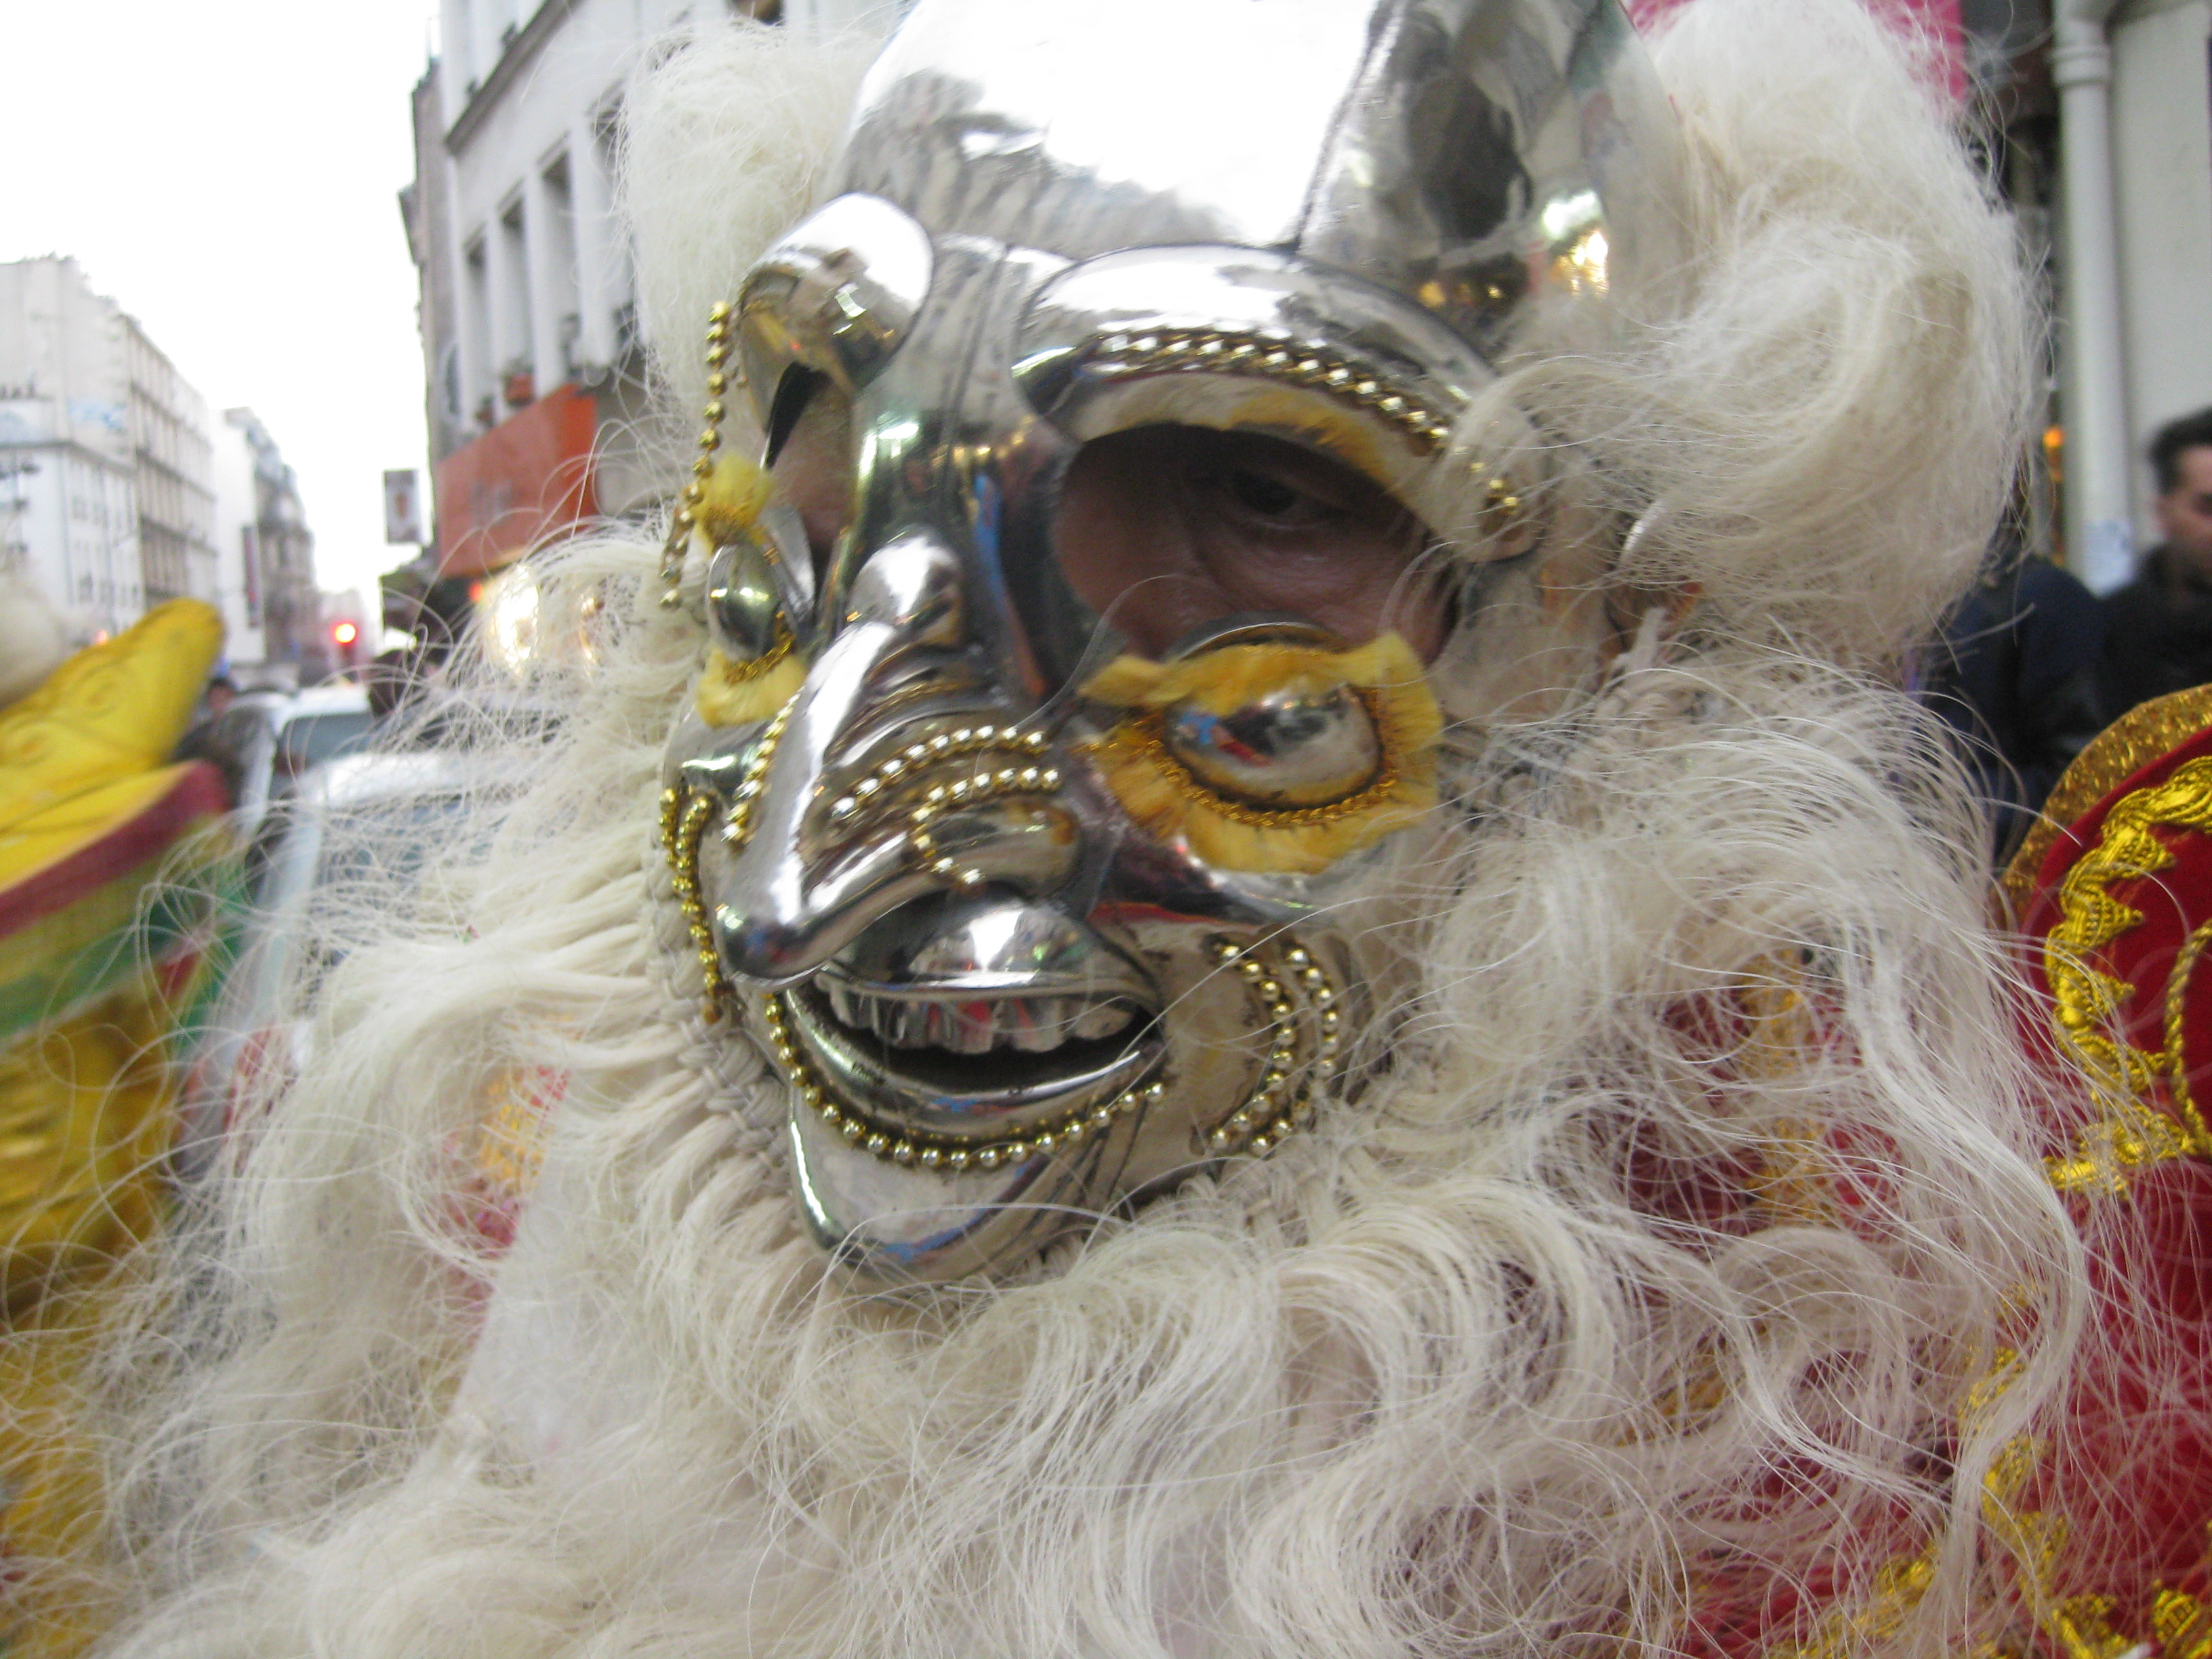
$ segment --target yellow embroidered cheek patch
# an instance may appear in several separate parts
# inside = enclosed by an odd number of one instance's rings
[[[1080,689],[1089,700],[1132,711],[1115,730],[1089,747],[1106,781],[1131,817],[1161,840],[1183,839],[1195,856],[1223,868],[1257,872],[1310,874],[1421,817],[1437,805],[1434,752],[1443,721],[1417,655],[1395,632],[1350,651],[1273,643],[1228,646],[1169,665],[1130,656],[1116,659]]]
[[[695,550],[711,562],[726,552],[732,556],[714,568],[720,574],[708,599],[718,642],[709,646],[693,701],[703,721],[718,728],[766,720],[796,693],[806,668],[781,607],[770,563],[774,556],[757,531],[757,520],[771,498],[771,480],[761,468],[734,457],[716,465],[696,511]]]
[[[787,633],[769,655],[747,660],[731,659],[716,647],[709,647],[705,665],[695,692],[695,706],[703,721],[718,728],[765,721],[793,697],[803,683],[806,665],[792,649]]]

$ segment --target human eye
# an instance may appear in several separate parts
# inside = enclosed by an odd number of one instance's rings
[[[1314,494],[1279,476],[1254,468],[1235,466],[1224,474],[1219,484],[1237,509],[1254,520],[1287,527],[1323,523],[1332,515],[1332,506]]]
[[[1291,461],[1233,454],[1194,459],[1186,477],[1193,494],[1206,508],[1236,527],[1266,532],[1294,532],[1334,526],[1347,517],[1348,505],[1340,489],[1311,475],[1315,470]]]

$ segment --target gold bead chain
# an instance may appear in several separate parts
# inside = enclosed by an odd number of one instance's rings
[[[953,858],[939,855],[929,827],[942,814],[994,799],[1024,794],[1049,794],[1058,792],[1062,780],[1058,768],[1029,766],[978,772],[947,784],[932,787],[910,813],[907,838],[911,856],[934,875],[953,880],[957,886],[970,888],[981,885],[984,878],[980,870],[960,867]]]
[[[1237,969],[1270,1017],[1273,1039],[1260,1081],[1248,1098],[1206,1137],[1209,1151],[1264,1156],[1311,1115],[1311,1087],[1334,1073],[1340,1042],[1336,988],[1307,950],[1295,945],[1283,956],[1287,974],[1273,975],[1258,957],[1225,940],[1215,945],[1217,960]],[[786,994],[771,994],[762,1000],[761,1012],[773,1057],[802,1103],[848,1144],[888,1163],[951,1173],[994,1170],[1076,1146],[1141,1107],[1164,1099],[1168,1084],[1158,1078],[1124,1091],[1107,1104],[1068,1115],[1040,1130],[1017,1136],[985,1139],[914,1133],[874,1121],[835,1100],[803,1057],[789,1030]],[[1292,976],[1316,1013],[1314,1056],[1295,1086],[1291,1082],[1297,1015],[1283,981]]]
[[[665,790],[661,798],[660,840],[671,865],[672,885],[700,965],[705,987],[703,1013],[709,1024],[718,1019],[727,988],[713,939],[696,872],[699,842],[716,805],[710,792],[690,793],[679,787]]]
[[[1274,1041],[1259,1085],[1241,1106],[1207,1136],[1208,1148],[1219,1154],[1240,1149],[1254,1156],[1264,1156],[1312,1115],[1311,1088],[1334,1073],[1340,1040],[1337,990],[1307,949],[1294,944],[1283,956],[1288,975],[1271,975],[1262,961],[1226,940],[1215,945],[1216,958],[1234,968],[1259,997],[1274,1021]],[[1280,978],[1294,976],[1315,1010],[1317,1026],[1314,1057],[1294,1087],[1288,1074],[1295,1044],[1296,1014]]]
[[[753,753],[740,772],[738,781],[732,794],[729,817],[722,833],[725,844],[733,850],[742,848],[750,839],[753,827],[753,814],[766,777],[798,700],[796,693],[779,708],[763,730]]]
[[[1042,755],[1049,746],[1049,739],[1041,732],[1021,732],[985,723],[973,727],[960,727],[910,744],[878,763],[845,795],[832,802],[830,821],[842,826],[856,823],[872,806],[880,810],[902,782],[910,783],[920,769],[933,762],[1000,750],[1029,758]]]
[[[920,787],[921,769],[937,762],[988,753],[1002,754],[1029,763],[994,769],[928,787],[908,810],[906,836],[911,856],[933,873],[965,889],[981,885],[983,874],[939,854],[928,827],[942,814],[968,805],[1018,794],[1051,794],[1060,790],[1063,781],[1060,769],[1033,763],[1050,747],[1046,734],[985,725],[955,729],[910,744],[880,763],[830,807],[830,823],[844,830],[854,829],[890,809],[903,787]]]
[[[1442,412],[1417,395],[1397,388],[1373,366],[1351,357],[1277,337],[1209,329],[1170,329],[1135,335],[1113,334],[1101,341],[1092,360],[1109,372],[1131,374],[1206,372],[1254,375],[1317,390],[1380,417],[1403,434],[1419,453],[1431,453],[1447,441],[1451,428]]]
[[[714,464],[714,453],[721,445],[720,426],[726,412],[723,398],[730,385],[726,371],[731,349],[728,327],[733,310],[728,301],[718,301],[710,308],[705,357],[708,399],[704,410],[704,426],[697,444],[700,453],[692,464],[692,477],[681,494],[663,551],[660,574],[665,587],[659,600],[663,609],[675,609],[682,605],[680,586],[685,555]]]
[[[1074,1148],[1091,1135],[1110,1127],[1114,1121],[1164,1097],[1166,1084],[1156,1079],[1131,1088],[1104,1104],[1073,1114],[1024,1135],[988,1139],[918,1134],[877,1123],[834,1101],[804,1060],[788,1030],[785,994],[770,994],[763,1000],[761,1012],[773,1056],[801,1102],[849,1145],[889,1163],[952,1173],[991,1170],[1023,1162],[1033,1155]]]
[[[718,1019],[729,988],[711,933],[698,868],[699,846],[719,804],[715,792],[678,785],[664,790],[660,801],[659,840],[670,866],[672,885],[701,965],[705,988],[704,1015],[710,1024]],[[753,813],[768,770],[797,699],[787,701],[766,726],[732,795],[723,838],[733,849],[744,847],[753,829]]]
[[[1357,359],[1273,336],[1207,329],[1176,329],[1109,336],[1101,342],[1091,360],[1109,374],[1124,374],[1217,372],[1275,380],[1319,391],[1381,417],[1406,435],[1418,453],[1431,454],[1448,441],[1451,428],[1443,412],[1419,396],[1392,386],[1382,371]],[[1468,469],[1484,484],[1484,509],[1511,520],[1519,514],[1522,503],[1510,483],[1477,459]]]

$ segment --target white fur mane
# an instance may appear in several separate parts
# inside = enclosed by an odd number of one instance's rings
[[[1905,700],[1859,671],[1923,629],[1972,568],[2019,432],[2026,329],[2007,234],[1899,52],[1849,0],[1699,0],[1660,46],[1662,72],[1691,132],[1705,262],[1688,313],[1643,328],[1613,360],[1524,372],[1521,392],[1638,495],[1680,504],[1626,585],[1701,587],[1712,620],[1673,664],[1643,664],[1564,714],[1474,742],[1470,776],[1515,774],[1485,815],[1392,866],[1389,891],[1419,915],[1386,1067],[1285,1146],[1065,1246],[1024,1283],[875,1299],[852,1294],[798,1234],[773,1132],[782,1107],[749,1050],[702,1022],[650,838],[661,741],[696,662],[689,623],[653,605],[653,544],[611,536],[562,550],[548,580],[610,595],[596,669],[548,685],[575,708],[520,796],[484,803],[492,849],[440,873],[435,902],[356,895],[356,949],[321,993],[313,1061],[163,1246],[136,1335],[116,1358],[118,1509],[137,1612],[109,1650],[118,1656],[771,1656],[864,1659],[1522,1654],[1717,1648],[1812,1636],[1788,1589],[1856,1583],[1929,1545],[1932,1583],[1871,1646],[1936,1659],[1993,1632],[2007,1615],[1980,1531],[1980,1475],[2058,1386],[2077,1320],[2075,1247],[2030,1143],[2037,1109],[2008,1024],[2002,954],[1979,920],[1978,830],[1948,763]],[[629,150],[646,315],[678,365],[704,307],[807,194],[854,62],[744,30],[695,43],[640,95]],[[541,1070],[566,1075],[542,1178],[504,1256],[457,1224],[454,1199],[489,1097]],[[1751,1006],[1803,1011],[1778,1052],[1744,1018]],[[2021,1356],[2009,1390],[1967,1413],[2001,1347]],[[1733,1596],[1742,1631],[1694,1632]]]

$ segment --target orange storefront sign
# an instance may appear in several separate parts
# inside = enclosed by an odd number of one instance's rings
[[[571,385],[562,385],[441,461],[435,474],[441,575],[468,576],[498,568],[543,541],[557,537],[598,513],[592,455],[597,425],[594,399]]]

